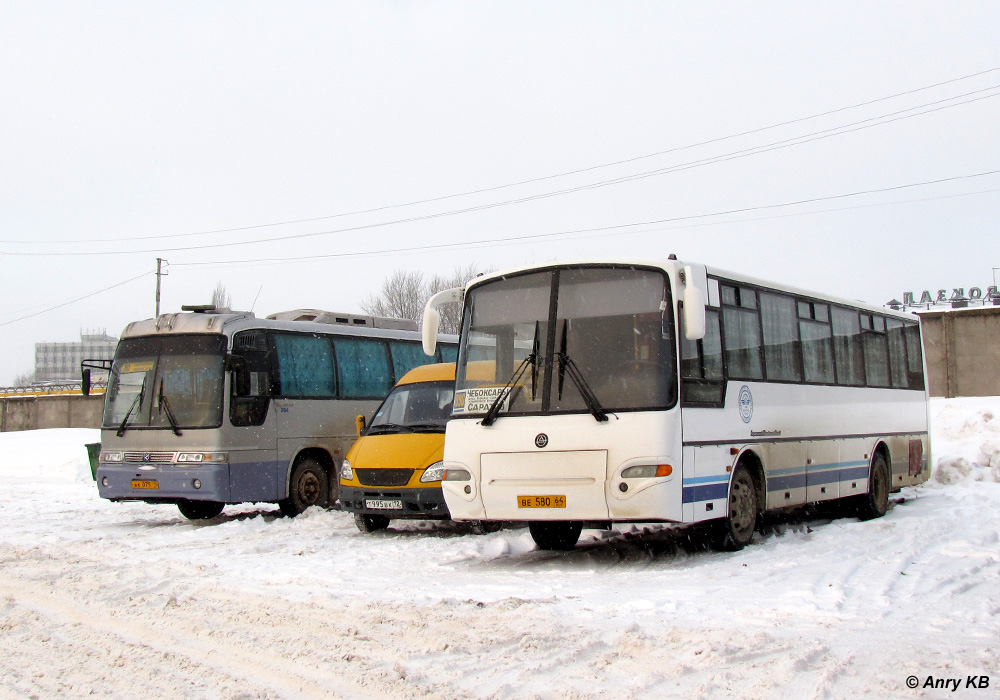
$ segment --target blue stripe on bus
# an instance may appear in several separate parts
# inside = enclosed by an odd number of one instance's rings
[[[868,478],[869,465],[867,461],[853,461],[848,462],[803,466],[771,471],[767,476],[768,491],[772,492],[840,482],[855,479],[859,480]],[[728,492],[729,474],[688,478],[683,480],[682,497],[683,503],[689,503],[727,498]]]

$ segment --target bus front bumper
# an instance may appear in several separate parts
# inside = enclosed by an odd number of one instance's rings
[[[450,515],[440,487],[397,489],[385,489],[366,487],[353,487],[340,484],[338,497],[341,509],[355,513],[383,515],[392,519],[449,519]]]
[[[175,503],[180,500],[202,500],[222,502],[229,502],[229,464],[219,464],[193,467],[161,466],[157,467],[100,463],[97,470],[96,479],[100,497],[114,501],[138,500],[153,503]]]

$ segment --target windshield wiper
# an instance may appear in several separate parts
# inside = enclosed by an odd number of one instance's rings
[[[132,413],[141,403],[144,396],[146,382],[146,378],[144,375],[138,394],[130,407],[126,413],[116,433],[117,437],[122,437],[126,432],[128,421]]]
[[[489,427],[495,422],[504,401],[510,394],[523,375],[528,366],[532,367],[531,380],[531,397],[534,398],[536,388],[539,341],[539,322],[536,321],[532,351],[520,364],[515,370],[511,377],[491,404],[486,413],[481,423],[484,426]]]
[[[384,424],[373,425],[369,427],[366,434],[370,435],[374,434],[391,433],[401,433],[410,432],[410,427],[392,423],[382,423]]]
[[[172,431],[176,436],[181,436],[176,420],[171,410],[168,402],[164,393],[164,381],[162,377],[161,378],[158,395],[158,409],[161,414],[165,408]]]
[[[419,424],[410,424],[406,426],[413,432],[438,432],[442,433],[445,432],[445,423],[421,423]]]
[[[565,375],[568,373],[576,386],[587,407],[598,422],[606,422],[608,419],[607,415],[593,391],[575,363],[566,352],[567,336],[567,325],[564,321],[560,351],[555,355],[558,362],[558,399],[562,398],[563,388]]]

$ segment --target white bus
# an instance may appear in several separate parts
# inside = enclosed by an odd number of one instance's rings
[[[113,361],[84,361],[83,380],[86,394],[90,368],[111,369],[102,422],[102,442],[96,477],[100,496],[110,500],[176,504],[187,519],[215,518],[228,503],[275,502],[286,515],[295,515],[312,505],[329,506],[336,502],[339,465],[356,436],[356,415],[371,413],[406,370],[431,362],[454,361],[457,352],[453,335],[431,359],[423,354],[414,322],[307,310],[280,313],[260,320],[251,313],[183,306],[184,311],[128,324],[121,337]]]
[[[455,520],[527,521],[534,541],[542,549],[574,548],[582,528],[633,522],[696,523],[707,522],[715,546],[735,551],[750,542],[761,512],[841,498],[862,518],[880,517],[887,509],[889,493],[929,477],[928,406],[918,317],[678,261],[673,256],[659,263],[621,262],[550,265],[493,273],[432,297],[424,313],[424,349],[433,352],[440,304],[464,301],[453,412],[446,431],[443,492]]]

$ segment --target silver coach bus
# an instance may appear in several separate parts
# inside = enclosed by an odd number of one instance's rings
[[[424,356],[414,322],[307,310],[284,312],[259,320],[252,313],[198,306],[127,325],[112,361],[83,361],[84,393],[88,393],[90,369],[110,370],[102,424],[102,444],[96,476],[100,496],[110,500],[176,504],[185,518],[202,519],[218,516],[226,504],[249,502],[277,503],[284,514],[294,516],[311,505],[328,506],[336,502],[339,465],[356,436],[356,415],[371,413],[404,373],[417,365],[456,360],[456,338],[442,338],[445,346],[432,357]]]

